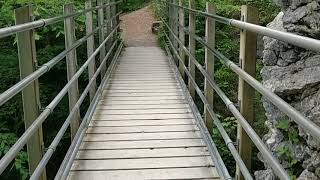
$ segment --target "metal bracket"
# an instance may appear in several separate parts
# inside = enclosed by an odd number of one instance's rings
[[[242,64],[243,60],[242,58],[239,58],[239,62],[238,66],[241,68],[242,68]]]
[[[240,139],[237,138],[236,142],[233,142],[233,144],[239,153],[239,149]]]

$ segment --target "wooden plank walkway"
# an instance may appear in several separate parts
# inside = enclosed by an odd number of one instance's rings
[[[130,179],[220,179],[208,152],[207,148],[200,135],[199,130],[194,121],[194,117],[188,103],[186,101],[180,85],[176,79],[164,52],[159,47],[132,47],[124,50],[101,101],[97,109],[72,167],[68,179],[81,180]]]

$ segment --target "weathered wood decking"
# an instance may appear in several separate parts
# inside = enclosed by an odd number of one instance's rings
[[[130,179],[219,179],[218,175],[195,123],[194,117],[181,89],[180,85],[176,79],[164,52],[159,47],[135,47],[125,49],[120,59],[110,82],[98,107],[70,172],[69,179],[79,180]]]

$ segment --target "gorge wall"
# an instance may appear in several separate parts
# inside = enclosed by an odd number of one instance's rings
[[[314,52],[293,46],[277,40],[266,37],[263,38],[264,42],[263,61],[264,67],[261,72],[263,79],[263,84],[281,97],[315,123],[320,126],[320,53]],[[300,180],[313,180],[320,179],[320,142],[313,138],[304,130],[291,121],[286,115],[281,112],[272,104],[265,99],[263,100],[268,120],[266,123],[269,129],[269,133],[264,136],[264,140],[268,146],[286,168],[289,171]],[[272,0],[283,9],[268,27],[279,30],[289,32],[314,38],[320,40],[320,0]],[[266,165],[267,170],[255,172],[256,179],[274,179],[274,175],[269,167]],[[263,161],[263,157],[259,158]]]

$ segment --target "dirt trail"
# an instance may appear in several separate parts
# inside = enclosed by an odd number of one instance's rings
[[[123,40],[124,38],[125,44],[129,47],[146,46],[158,46],[157,37],[152,32],[152,24],[155,20],[153,12],[150,5],[143,8],[133,12],[126,14],[123,15],[119,18],[123,21],[121,23],[122,35]]]

